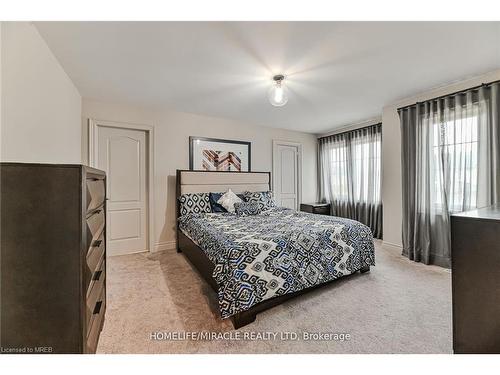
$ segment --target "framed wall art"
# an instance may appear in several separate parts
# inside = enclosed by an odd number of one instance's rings
[[[243,141],[196,137],[192,136],[188,138],[190,142],[189,153],[189,162],[190,170],[221,171],[228,171],[247,172],[251,171],[251,143]]]
[[[227,139],[223,139],[196,137],[189,137],[189,169],[196,171],[220,171],[243,172],[251,172],[251,142],[237,141]]]

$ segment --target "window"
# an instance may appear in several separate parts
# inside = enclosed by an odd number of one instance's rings
[[[462,118],[439,122],[434,120],[433,129],[433,153],[432,168],[434,207],[439,210],[445,208],[443,202],[447,201],[447,212],[457,212],[476,207],[478,172],[478,115],[470,115]]]
[[[334,199],[341,200],[348,200],[347,177],[347,167],[348,169],[347,160],[347,147],[344,140],[340,140],[339,142],[333,143],[329,151],[330,155],[329,157],[331,161],[328,167],[331,171],[329,180],[325,180],[326,184],[331,184],[331,189],[334,194]]]
[[[381,131],[379,127],[378,130],[372,132],[354,131],[350,133],[332,136],[330,140],[324,142],[320,152],[323,159],[323,177],[322,182],[326,200],[330,201],[360,203],[372,203],[379,204],[381,200]]]
[[[377,203],[381,201],[380,180],[381,182],[381,138],[371,139],[373,138],[355,138],[352,146],[353,174],[354,186],[353,199],[357,202],[362,202]]]
[[[380,124],[318,139],[320,162],[320,200],[331,203],[332,214],[336,216],[345,217],[360,221],[370,227],[374,236],[378,238],[382,238],[381,168],[381,156],[382,128]]]
[[[498,136],[500,85],[495,83],[458,92],[415,104],[398,110],[401,126],[402,158],[403,250],[410,259],[447,266],[451,265],[451,235],[450,214],[495,204],[499,200],[498,181],[500,140]]]

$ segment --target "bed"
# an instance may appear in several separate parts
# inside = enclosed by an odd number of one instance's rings
[[[269,172],[218,172],[177,170],[177,181],[176,186],[178,251],[184,254],[218,295],[221,318],[231,318],[235,330],[254,321],[257,314],[305,292],[325,285],[337,279],[358,272],[367,272],[375,263],[373,239],[370,229],[357,221],[336,217],[311,214],[279,207],[269,208],[256,215],[240,216],[228,213],[193,212],[181,215],[179,198],[185,194],[223,192],[230,188],[238,194],[245,191],[256,192],[271,190],[271,176]]]

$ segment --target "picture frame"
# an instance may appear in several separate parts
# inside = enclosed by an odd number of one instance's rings
[[[251,142],[234,140],[189,136],[189,170],[219,171],[246,172],[251,172]]]

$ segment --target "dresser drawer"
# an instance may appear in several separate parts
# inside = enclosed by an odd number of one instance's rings
[[[301,204],[300,206],[300,211],[316,214],[326,215],[330,215],[330,204],[316,203],[313,203],[309,204]]]
[[[99,236],[100,236],[104,229],[105,217],[104,209],[102,207],[96,211],[90,216],[86,219],[87,229],[87,243],[88,247],[87,252],[94,243],[94,241],[98,240]]]
[[[94,240],[94,245],[89,250],[86,257],[85,272],[84,271],[85,283],[84,285],[86,290],[94,279],[96,278],[96,273],[100,271],[100,264],[105,256],[105,251],[104,232],[102,232],[98,240]]]
[[[102,179],[94,179],[90,178],[86,180],[86,186],[87,208],[87,213],[92,211],[99,207],[104,203],[105,197],[105,181]]]
[[[88,329],[87,334],[87,353],[95,353],[96,351],[99,335],[102,329],[104,321],[106,306],[106,293],[105,288],[103,288],[93,311],[92,312],[92,317],[90,320],[90,324],[87,325]]]
[[[103,256],[96,270],[93,274],[89,284],[87,291],[86,312],[87,326],[91,320],[94,313],[96,307],[99,302],[100,295],[104,289],[105,277],[105,257]]]
[[[89,249],[86,260],[88,268],[90,272],[94,272],[105,250],[104,230],[103,230],[97,240],[95,240],[91,243],[91,247]]]
[[[313,211],[313,213],[318,214],[325,215],[329,215],[330,213],[330,207],[328,206],[323,206],[319,207],[315,207]]]

